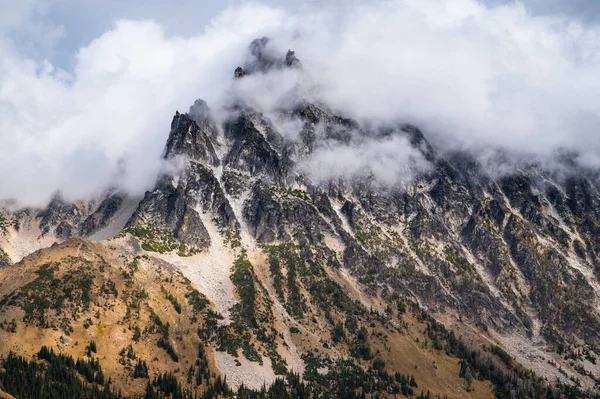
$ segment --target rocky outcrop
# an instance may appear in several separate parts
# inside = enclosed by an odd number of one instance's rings
[[[251,191],[250,198],[246,201],[243,212],[244,217],[248,224],[251,233],[259,243],[272,243],[278,241],[294,241],[302,243],[309,243],[314,245],[321,242],[326,234],[333,234],[331,226],[325,222],[314,205],[312,205],[308,195],[302,191],[276,185],[267,185],[262,182],[256,182]]]
[[[121,208],[124,204],[126,197],[121,194],[112,194],[103,200],[95,211],[84,220],[79,229],[79,235],[85,237],[89,236],[102,228],[107,226],[111,219]]]
[[[276,69],[288,68],[299,69],[303,68],[300,61],[296,56],[294,51],[288,50],[284,58],[281,57],[269,46],[270,40],[267,36],[253,40],[249,46],[249,59],[243,67],[238,67],[234,73],[234,78],[240,78],[248,74],[261,73],[267,73]]]
[[[160,229],[168,231],[184,243],[199,248],[207,248],[210,244],[210,237],[206,228],[203,223],[199,214],[194,208],[194,203],[187,200],[188,188],[185,179],[175,186],[173,178],[164,176],[153,191],[147,193],[127,225],[130,229],[137,226],[144,228],[148,226],[156,226]]]
[[[55,234],[58,238],[65,239],[70,238],[76,230],[76,226],[84,219],[88,210],[83,206],[63,200],[60,195],[55,195],[46,208],[38,212],[36,216],[39,220],[39,224],[42,234]]]
[[[181,114],[177,112],[172,121],[170,134],[166,144],[164,155],[164,159],[171,159],[177,156],[184,156],[190,159],[203,162],[209,165],[218,166],[219,160],[216,154],[212,138],[217,135],[216,127],[210,117],[209,110],[204,102],[197,103],[192,107],[191,114]]]
[[[252,176],[261,176],[269,178],[276,182],[284,182],[287,178],[291,167],[291,163],[277,152],[268,141],[267,136],[258,131],[253,122],[248,115],[242,113],[239,117],[227,124],[225,128],[225,136],[233,142],[223,161],[225,167],[248,173]]]

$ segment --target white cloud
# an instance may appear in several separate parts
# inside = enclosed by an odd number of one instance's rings
[[[138,193],[149,187],[161,166],[159,159],[174,110],[184,111],[200,96],[214,108],[223,103],[230,92],[233,68],[243,63],[249,41],[264,34],[274,38],[272,45],[283,55],[288,48],[294,49],[304,65],[304,74],[280,72],[272,76],[249,79],[237,86],[237,93],[268,109],[281,104],[298,91],[324,102],[348,116],[371,122],[411,121],[448,145],[481,149],[497,147],[515,153],[530,153],[544,157],[560,148],[581,152],[580,161],[597,166],[600,143],[597,127],[600,121],[600,27],[564,17],[531,16],[520,2],[495,8],[473,0],[396,1],[332,3],[324,10],[315,5],[292,12],[253,3],[227,9],[196,35],[181,36],[168,35],[164,27],[153,21],[122,21],[77,52],[73,71],[67,73],[28,56],[0,24],[0,91],[0,197],[14,197],[29,203],[42,203],[57,189],[72,198],[92,195],[114,183]],[[384,170],[380,163],[394,154],[372,142],[364,150],[370,155],[358,158],[374,169]],[[334,153],[318,152],[315,160],[344,159],[345,148]],[[406,159],[404,150],[398,149],[399,159]],[[335,176],[337,165],[326,165]],[[374,150],[382,150],[381,159]]]
[[[350,179],[354,177],[374,177],[385,186],[392,186],[398,184],[405,184],[412,180],[417,172],[427,170],[429,166],[419,151],[411,146],[406,136],[395,135],[381,139],[372,139],[350,144],[340,144],[336,142],[326,143],[315,150],[312,156],[302,160],[299,164],[300,170],[308,175],[317,183],[326,182],[331,179]]]
[[[311,38],[307,47],[301,39],[299,55],[315,48],[323,51],[311,53],[307,69],[316,71],[316,80],[328,89],[323,95],[328,102],[353,115],[371,119],[399,119],[413,122],[452,139],[461,138],[460,143],[495,145],[515,150],[550,151],[559,146],[574,147],[580,150],[590,150],[590,143],[598,149],[596,123],[600,114],[600,103],[596,95],[600,86],[600,29],[596,26],[586,27],[577,22],[559,18],[529,16],[520,3],[491,9],[471,0],[451,1],[438,0],[429,2],[408,1],[362,6],[345,16],[339,32],[325,36],[335,37],[337,42],[318,46],[318,38]]]
[[[600,26],[587,24],[571,18],[556,16],[532,16],[520,2],[493,7],[474,0],[359,2],[339,13],[308,11],[290,16],[283,32],[278,32],[273,43],[282,53],[288,48],[295,49],[305,68],[305,92],[348,116],[371,123],[410,122],[420,127],[444,149],[465,148],[485,155],[497,150],[511,153],[505,159],[513,162],[523,159],[550,166],[557,152],[576,152],[580,163],[593,167],[600,165],[600,99]],[[354,159],[367,162],[366,167],[377,161],[357,155]]]
[[[250,39],[283,20],[280,11],[260,6],[247,6],[225,12],[212,22],[201,35],[189,37],[167,37],[162,27],[151,21],[120,21],[110,30],[77,52],[75,70],[70,74],[54,69],[46,62],[37,62],[24,57],[7,40],[0,42],[3,57],[0,61],[0,137],[3,144],[0,150],[0,197],[18,199],[26,203],[41,204],[58,189],[68,198],[78,198],[93,195],[113,184],[122,186],[139,195],[149,187],[161,165],[159,160],[168,132],[171,117],[176,109],[186,111],[191,103],[201,95],[210,101],[231,82],[233,67],[244,52]]]

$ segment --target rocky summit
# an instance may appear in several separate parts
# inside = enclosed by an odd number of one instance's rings
[[[337,113],[296,93],[295,99],[269,111],[236,96],[218,113],[199,98],[186,113],[175,112],[163,154],[165,163],[172,166],[141,199],[113,190],[93,201],[67,202],[58,193],[44,209],[29,209],[7,202],[0,214],[0,397],[173,398],[492,398],[579,398],[600,396],[600,187],[597,173],[561,159],[561,173],[533,164],[506,167],[506,173],[492,173],[470,153],[439,148],[416,126],[401,124],[372,127]],[[402,181],[382,182],[371,169],[316,179],[309,167],[318,155],[331,148],[355,148],[392,141],[410,149]],[[293,51],[277,54],[263,37],[251,43],[247,62],[234,71],[232,85],[275,72],[302,72],[302,64]]]

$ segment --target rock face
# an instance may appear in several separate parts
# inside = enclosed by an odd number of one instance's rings
[[[202,162],[212,166],[218,165],[218,159],[216,155],[212,140],[216,137],[217,129],[210,116],[210,111],[207,106],[202,100],[198,100],[190,110],[189,114],[181,114],[177,113],[173,119],[171,126],[171,132],[167,141],[164,157],[166,159],[171,159],[179,155],[183,155],[193,160]]]
[[[239,230],[239,224],[214,172],[221,162],[215,150],[219,145],[217,141],[218,129],[205,102],[198,99],[187,114],[176,113],[172,123],[164,154],[165,160],[172,160],[178,157],[184,160],[181,172],[175,175],[162,177],[153,191],[147,193],[127,225],[129,228],[151,224],[161,230],[167,232],[183,243],[197,249],[206,249],[211,245],[211,239],[200,213],[211,212],[216,223],[223,229]]]
[[[104,232],[112,236],[118,234],[132,213],[127,210],[137,205],[139,199],[131,198],[126,195],[115,190],[111,190],[96,199],[84,201],[69,202],[57,194],[44,209],[18,208],[14,203],[0,208],[0,247],[9,263],[18,261],[24,256],[34,251],[56,242],[61,242],[74,237],[92,238],[99,232]]]
[[[63,239],[69,238],[73,236],[76,230],[76,226],[84,219],[84,210],[79,207],[75,204],[69,203],[65,201],[59,196],[55,196],[51,201],[46,208],[38,212],[36,216],[39,220],[39,224],[42,234],[49,234],[53,228],[56,236]]]
[[[205,247],[211,241],[197,212],[211,212],[223,226],[238,230],[241,221],[258,243],[294,242],[314,246],[325,245],[325,236],[335,237],[344,243],[343,264],[375,293],[383,287],[412,296],[432,311],[451,312],[503,333],[513,332],[542,338],[551,346],[583,340],[591,345],[599,345],[600,316],[597,309],[599,264],[597,258],[600,247],[600,210],[597,186],[591,178],[577,177],[556,180],[533,168],[517,171],[494,181],[469,154],[436,152],[418,127],[404,125],[371,131],[350,120],[301,100],[293,109],[283,111],[277,118],[297,118],[304,124],[297,140],[290,140],[258,109],[243,108],[223,124],[223,143],[217,142],[218,130],[206,104],[199,99],[188,114],[175,114],[165,153],[166,158],[184,154],[188,160],[185,170],[177,177],[163,178],[142,203],[138,213],[155,214],[155,220],[187,244]],[[362,178],[314,186],[295,168],[296,162],[307,158],[326,142],[351,143],[357,137],[384,137],[390,135],[405,135],[412,146],[420,151],[431,167],[405,189],[384,189]],[[244,68],[236,70],[236,78],[276,68],[299,66],[299,61],[292,51],[280,60],[269,51],[267,38],[255,40],[250,46],[251,60]],[[229,200],[246,197],[241,213],[234,214]],[[218,157],[214,148],[222,148]]]
[[[291,166],[291,162],[285,155],[285,153],[277,153],[276,148],[277,144],[281,142],[281,136],[268,125],[264,126],[265,131],[264,135],[257,128],[250,115],[243,113],[234,120],[229,122],[225,127],[225,137],[233,142],[223,161],[225,168],[247,173],[253,176],[266,176],[277,182],[281,183],[285,181]]]
[[[108,196],[101,202],[96,210],[84,220],[79,229],[81,237],[87,237],[109,224],[111,220],[123,206],[127,198],[121,194],[112,194]]]
[[[572,169],[573,173],[559,178],[535,167],[520,168],[499,178],[490,176],[472,155],[435,148],[417,127],[406,125],[371,128],[300,99],[290,108],[267,113],[244,104],[234,104],[227,119],[217,123],[205,101],[197,100],[186,114],[175,113],[163,158],[178,165],[177,172],[160,177],[155,188],[147,193],[126,225],[126,231],[146,239],[150,233],[161,237],[161,251],[175,251],[180,243],[193,253],[211,248],[217,235],[231,239],[245,232],[256,245],[295,244],[308,262],[339,255],[336,267],[344,270],[372,297],[391,305],[400,297],[413,301],[428,312],[480,330],[521,361],[529,355],[511,343],[523,338],[548,358],[540,357],[526,365],[540,371],[556,353],[595,353],[600,344],[600,197],[597,177],[590,171]],[[409,185],[383,187],[368,174],[316,184],[296,167],[326,145],[344,145],[398,135],[423,156],[428,168],[418,172]],[[58,238],[89,235],[106,224],[122,205],[124,197],[112,194],[88,209],[56,199],[36,216],[43,235],[52,232]],[[250,44],[250,61],[233,72],[236,80],[282,68],[302,68],[293,50],[281,57],[272,52],[265,37]],[[569,372],[587,384],[600,377],[597,370],[582,360],[569,366]],[[280,127],[293,120],[301,125],[297,135],[289,135]],[[153,243],[146,248],[157,251]]]

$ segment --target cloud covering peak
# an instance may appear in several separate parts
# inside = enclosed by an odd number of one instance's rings
[[[66,72],[23,51],[7,28],[0,32],[0,160],[0,198],[15,198],[26,204],[43,204],[58,190],[68,199],[90,197],[113,185],[138,195],[150,188],[162,166],[160,157],[167,137],[170,120],[175,110],[186,110],[199,96],[217,111],[232,93],[233,71],[249,57],[248,44],[257,37],[270,36],[269,47],[279,55],[293,48],[302,62],[303,72],[283,70],[262,79],[249,79],[234,90],[265,109],[279,106],[287,94],[300,86],[302,95],[327,105],[342,114],[370,124],[398,122],[415,124],[447,148],[497,148],[514,153],[548,157],[560,150],[577,152],[579,161],[593,167],[599,167],[600,139],[597,128],[600,124],[600,26],[563,16],[531,16],[521,2],[491,7],[475,0],[353,2],[345,6],[309,7],[294,12],[257,3],[250,3],[228,8],[195,34],[172,35],[159,23],[149,20],[122,20],[75,53],[73,70]],[[373,144],[366,149],[365,157],[376,165],[380,148]],[[394,157],[387,150],[381,156]],[[336,163],[327,166],[338,171]]]

